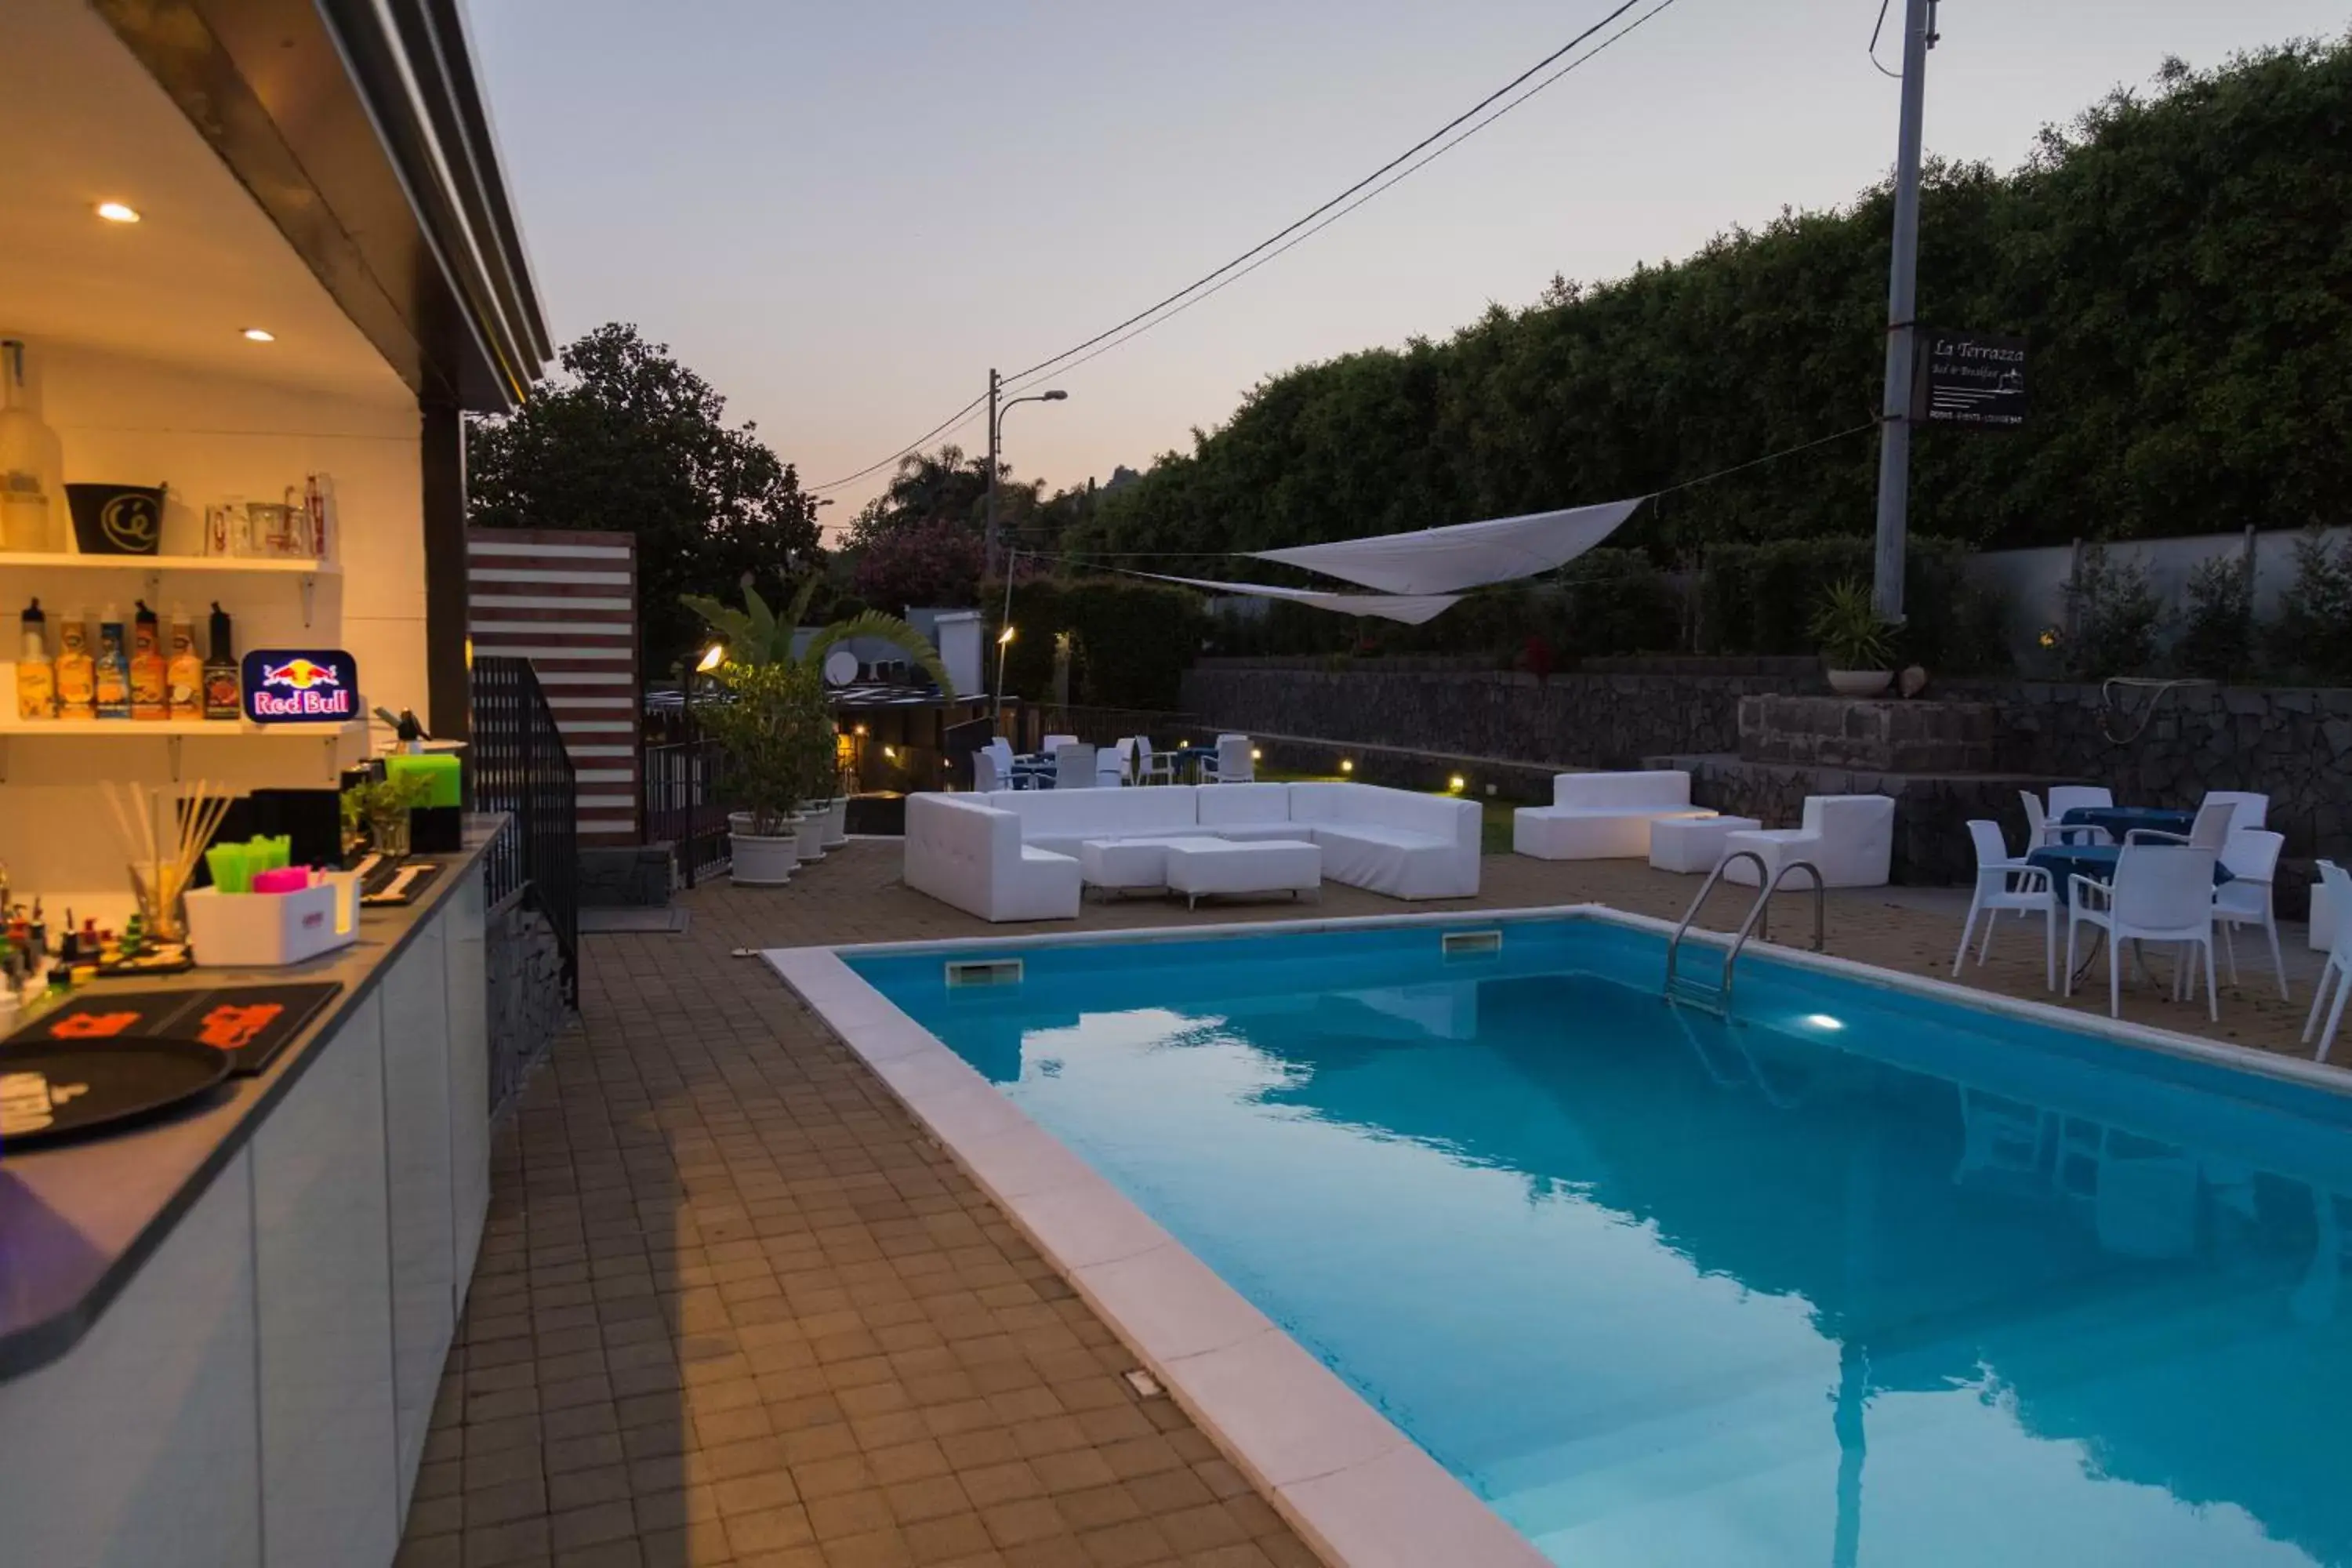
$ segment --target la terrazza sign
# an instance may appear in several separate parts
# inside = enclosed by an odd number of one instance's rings
[[[1914,422],[1994,428],[2022,426],[2026,414],[2026,342],[2023,338],[1922,327],[1918,329],[1911,414]]]
[[[341,724],[360,716],[357,663],[347,650],[314,649],[256,649],[246,654],[241,662],[241,694],[245,717],[258,724],[314,723]]]

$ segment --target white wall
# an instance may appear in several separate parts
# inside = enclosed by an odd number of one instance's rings
[[[319,580],[307,630],[299,578],[163,573],[157,612],[184,604],[204,636],[203,616],[215,595],[235,618],[237,650],[313,642],[349,649],[359,662],[364,706],[426,708],[425,580],[418,416],[413,397],[386,368],[381,395],[341,395],[35,343],[32,357],[43,416],[58,437],[66,482],[169,483],[164,554],[194,554],[204,507],[232,494],[270,500],[313,470],[332,475],[337,491],[341,576]],[[5,775],[0,778],[0,852],[21,891],[41,891],[54,906],[65,893],[110,893],[122,887],[121,857],[86,783],[100,776],[167,783],[171,765],[164,741],[98,738],[4,740]],[[356,761],[365,747],[354,739],[333,759],[321,741],[191,738],[181,744],[180,776],[252,785],[320,786],[333,784],[335,763]],[[37,593],[55,625],[79,606],[95,613],[111,596],[127,617],[146,583],[142,574],[0,568],[0,658],[14,658],[17,613]],[[13,665],[0,666],[0,694],[14,710]],[[266,363],[267,345],[256,345],[257,365]]]

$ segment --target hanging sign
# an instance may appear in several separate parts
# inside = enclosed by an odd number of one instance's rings
[[[1916,423],[1988,427],[2021,427],[2026,416],[2026,342],[2022,338],[1921,327],[1916,331],[1915,373],[1911,417]]]
[[[240,662],[242,706],[246,718],[256,723],[344,723],[360,716],[356,660],[346,650],[315,649],[262,649],[247,652]]]

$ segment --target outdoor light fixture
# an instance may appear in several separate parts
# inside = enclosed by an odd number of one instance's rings
[[[870,730],[867,724],[861,722],[856,726],[855,733],[859,737],[867,737],[870,733]]]
[[[1344,773],[1352,773],[1354,764],[1351,759],[1342,759],[1339,763],[1340,771]]]
[[[255,327],[249,327],[242,330],[242,335],[249,341],[259,343],[268,343],[275,341],[275,334],[265,329]]]
[[[1466,786],[1466,779],[1462,775],[1457,773],[1451,776],[1449,780],[1449,789],[1454,792],[1458,793],[1464,790]]]
[[[97,216],[107,221],[121,224],[135,224],[141,220],[141,213],[122,202],[109,200],[97,205],[95,209]]]
[[[1039,395],[1040,401],[1060,401],[1066,400],[1068,395],[1066,390],[1053,389]]]
[[[703,654],[697,667],[698,673],[708,673],[717,668],[724,660],[726,649],[724,643],[714,643]]]
[[[1263,750],[1253,748],[1251,755],[1253,763],[1263,762]]]
[[[1009,645],[1014,639],[1016,629],[1014,626],[1008,624],[1003,628],[997,640],[998,646],[1003,647]]]
[[[897,752],[894,747],[887,745],[883,749],[884,757],[887,760],[895,762],[897,758]]]

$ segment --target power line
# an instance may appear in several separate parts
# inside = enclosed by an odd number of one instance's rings
[[[1066,374],[1172,319],[1232,285],[1339,220],[1481,131],[1675,4],[1677,0],[1660,0],[1659,4],[1577,58],[1571,60],[1488,116],[1389,177],[1280,246],[1154,319],[1146,321],[1061,368],[1058,374]]]
[[[1009,380],[1021,380],[1052,367],[1133,326],[1250,260],[1354,195],[1522,85],[1639,4],[1639,0],[1623,0],[1610,13],[1470,108],[1334,196],[1244,252],[1143,310],[1061,353],[1014,374]]]
[[[820,484],[803,487],[804,493],[814,494],[843,487],[897,463],[921,448],[929,441],[966,423],[973,413],[987,397],[984,394],[964,405],[949,418],[885,458],[844,477]]]

